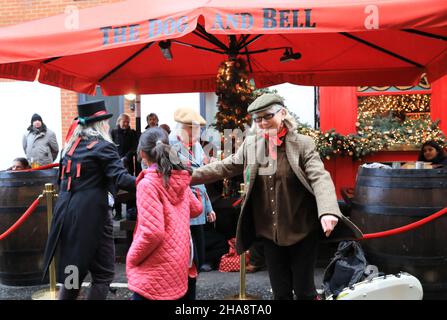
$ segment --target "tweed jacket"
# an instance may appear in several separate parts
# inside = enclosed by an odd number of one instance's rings
[[[258,174],[274,175],[276,162],[265,156],[265,139],[252,131],[246,138],[236,153],[222,160],[211,163],[194,171],[192,177],[192,184],[209,183],[220,180],[226,177],[232,177],[243,173],[245,188],[236,233],[236,249],[239,254],[249,249],[256,236],[254,227],[253,214],[250,203],[253,188],[255,179]],[[297,125],[291,115],[287,114],[284,122],[288,130],[285,140],[286,154],[290,165],[299,180],[308,191],[315,196],[318,211],[316,215],[320,218],[326,214],[335,215],[351,229],[353,237],[357,238],[362,236],[360,230],[341,213],[337,201],[334,185],[329,174],[325,169],[312,138],[296,133]]]

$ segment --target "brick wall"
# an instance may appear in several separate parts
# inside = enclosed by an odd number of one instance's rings
[[[135,116],[135,112],[130,109],[131,102],[130,102],[125,99],[124,100],[124,113],[125,113],[129,114],[131,118],[131,122],[130,124],[131,128],[135,129],[136,127],[136,121],[134,114]],[[140,99],[139,96],[138,99]]]
[[[67,6],[76,6],[80,9],[102,5],[117,2],[124,0],[37,0],[0,0],[0,27],[24,22],[64,13]],[[62,136],[64,139],[73,118],[77,115],[77,93],[66,90],[61,90],[61,104]],[[135,128],[135,120],[133,116],[134,112],[129,112],[129,108],[127,103],[127,111],[132,117],[133,128]],[[0,79],[0,81],[12,81],[7,79]]]
[[[0,26],[3,26],[12,24],[16,24],[27,21],[38,19],[63,13],[67,6],[76,6],[80,9],[96,6],[109,3],[118,2],[124,0],[0,0]]]

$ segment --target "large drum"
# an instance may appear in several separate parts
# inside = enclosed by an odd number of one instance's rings
[[[0,242],[0,283],[5,285],[24,286],[41,284],[43,265],[43,254],[48,234],[46,208],[46,202],[43,198],[41,203],[26,221],[15,231],[6,238]],[[25,172],[16,171],[0,172],[0,234],[7,230],[10,226],[14,224],[43,190],[46,183],[56,183],[58,169],[53,169],[39,171]]]
[[[358,173],[351,215],[352,221],[365,233],[373,233],[399,227],[419,220],[447,207],[447,169],[391,169],[365,168],[361,167]],[[379,270],[388,273],[408,272],[420,280],[424,289],[424,298],[447,298],[447,214],[416,229],[400,234],[384,238],[366,240],[362,242],[368,262],[378,266]]]

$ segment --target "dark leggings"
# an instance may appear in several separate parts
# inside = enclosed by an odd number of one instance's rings
[[[271,240],[263,238],[264,252],[270,280],[275,300],[294,300],[294,294],[298,300],[308,300],[315,299],[316,293],[314,278],[314,271],[318,250],[318,234],[314,232],[299,242],[290,246],[279,246]]]
[[[198,268],[200,271],[200,267],[205,263],[205,240],[204,229],[204,225],[191,225],[190,227],[191,233],[195,246],[196,250],[195,254],[197,254],[198,262],[199,263]]]

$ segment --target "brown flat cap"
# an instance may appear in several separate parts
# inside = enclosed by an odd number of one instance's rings
[[[271,106],[279,104],[279,105],[284,106],[284,102],[282,98],[279,95],[275,94],[265,93],[267,94],[264,94],[259,97],[249,105],[248,110],[247,108],[248,113],[255,113],[263,111],[271,107]]]
[[[206,125],[206,121],[198,112],[193,109],[189,107],[179,107],[174,113],[174,120],[177,122],[188,125],[192,125],[196,124],[201,125]]]

